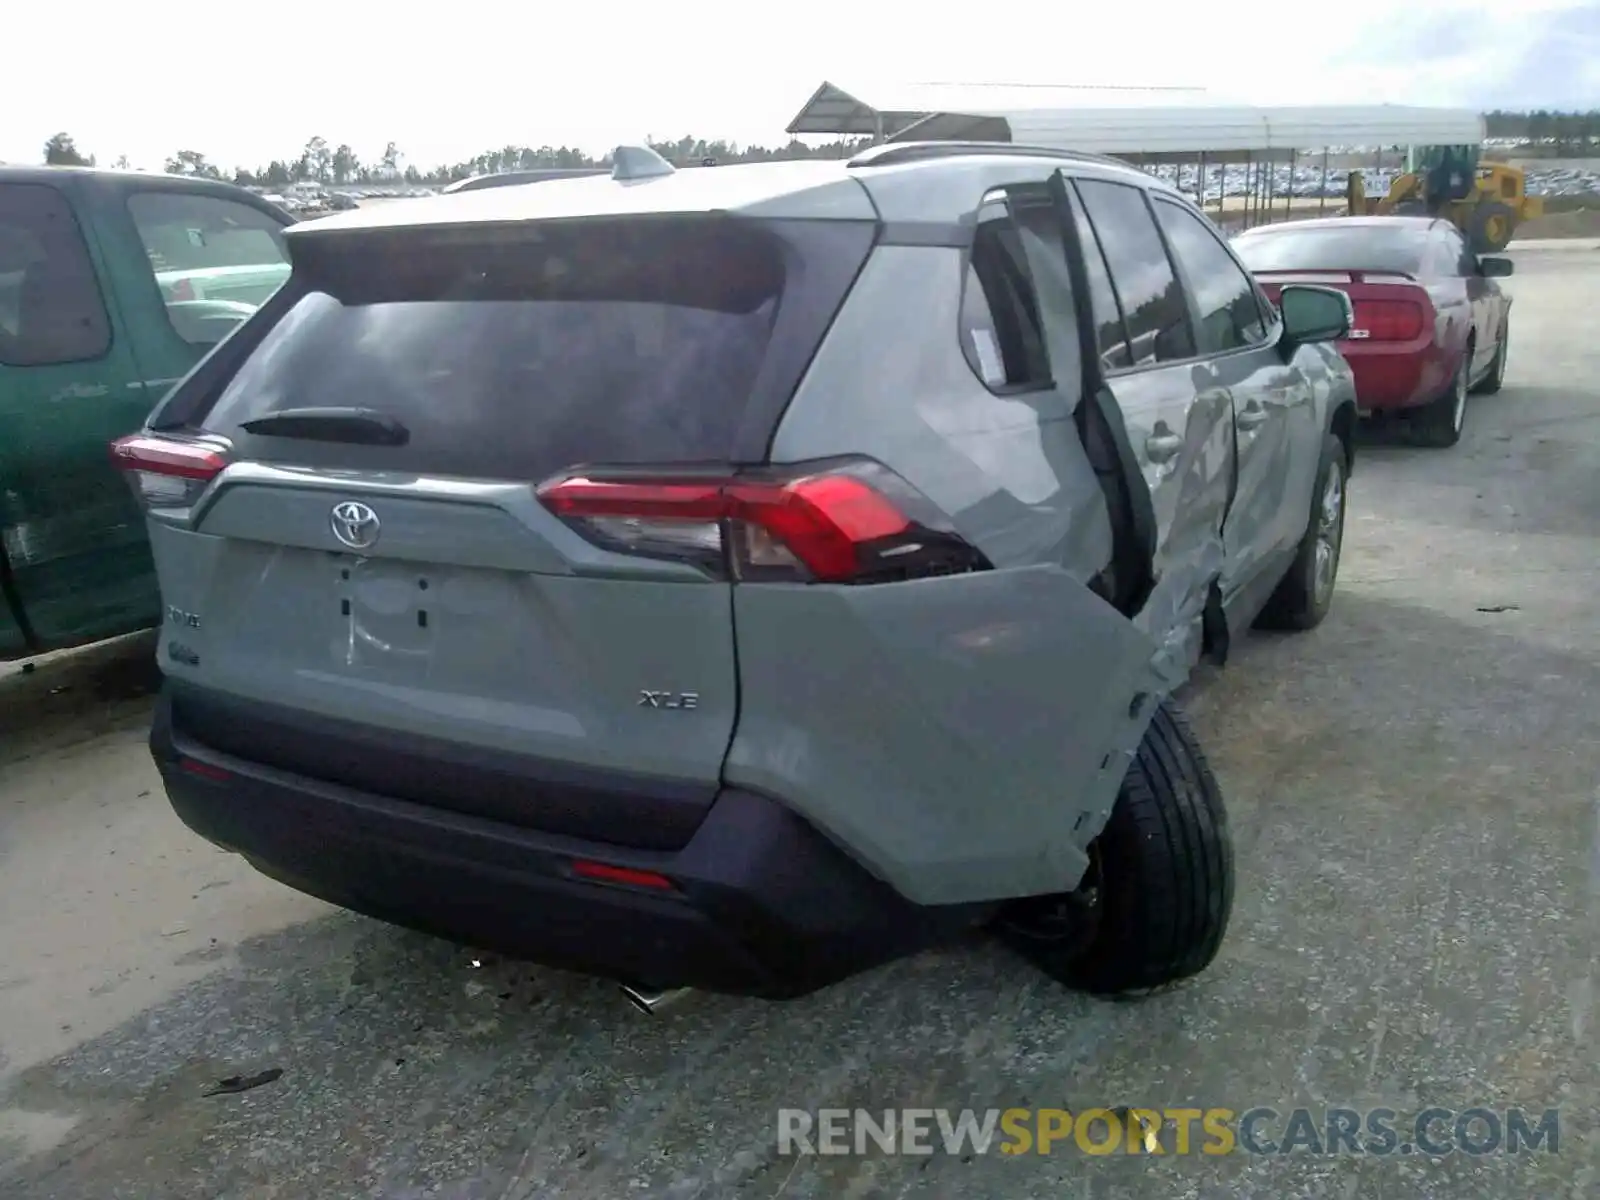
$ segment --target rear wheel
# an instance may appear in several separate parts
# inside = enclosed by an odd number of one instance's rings
[[[1494,360],[1489,373],[1471,390],[1481,394],[1493,394],[1499,392],[1503,386],[1508,352],[1508,326],[1503,326],[1500,332]]]
[[[1256,620],[1257,627],[1280,630],[1305,631],[1321,623],[1331,606],[1342,548],[1346,504],[1349,461],[1343,442],[1332,433],[1325,435],[1307,528],[1295,559]]]
[[[1412,422],[1412,431],[1417,441],[1426,446],[1437,448],[1450,448],[1458,443],[1463,431],[1469,391],[1470,367],[1475,351],[1475,344],[1470,340],[1463,353],[1459,366],[1446,391],[1433,401],[1418,411]]]
[[[1075,893],[1018,901],[1001,916],[1002,935],[1051,978],[1094,994],[1111,995],[1148,992],[1180,981],[1204,970],[1216,956],[1229,924],[1234,891],[1233,849],[1220,787],[1183,714],[1169,698],[1156,711],[1103,831],[1089,847],[1090,866]]]

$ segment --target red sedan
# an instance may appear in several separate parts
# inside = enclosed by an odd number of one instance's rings
[[[1314,283],[1337,287],[1350,295],[1355,316],[1351,336],[1337,344],[1354,372],[1358,403],[1364,415],[1406,413],[1417,433],[1430,445],[1452,447],[1461,437],[1469,392],[1497,392],[1505,376],[1510,298],[1494,280],[1513,274],[1510,259],[1476,256],[1458,230],[1447,221],[1423,217],[1372,216],[1335,218],[1281,223],[1243,232],[1233,239],[1233,247],[1275,303],[1281,284]]]

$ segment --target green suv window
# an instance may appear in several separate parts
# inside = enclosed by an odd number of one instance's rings
[[[151,191],[132,194],[126,201],[174,330],[186,341],[198,345],[212,345],[270,296],[288,279],[289,267],[280,226],[270,216],[250,206],[222,197],[191,193]]]
[[[0,364],[18,367],[48,366],[96,359],[106,354],[111,342],[110,324],[81,229],[65,197],[56,188],[39,184],[0,184]]]

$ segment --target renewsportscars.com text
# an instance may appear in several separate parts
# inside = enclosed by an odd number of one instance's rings
[[[1226,1108],[1096,1108],[1075,1112],[1064,1109],[781,1109],[778,1114],[778,1150],[783,1155],[950,1154],[1048,1155],[1054,1153],[1176,1155],[1253,1155],[1484,1156],[1541,1152],[1555,1155],[1560,1149],[1560,1115],[1558,1109],[1427,1108],[1407,1117],[1392,1109],[1300,1108],[1285,1111],[1259,1106],[1241,1110]]]

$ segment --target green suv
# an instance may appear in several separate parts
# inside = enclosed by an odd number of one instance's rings
[[[140,507],[105,456],[106,441],[139,427],[165,392],[289,276],[282,230],[293,218],[247,191],[219,182],[156,174],[69,168],[0,166],[0,662],[156,625],[161,605]]]

